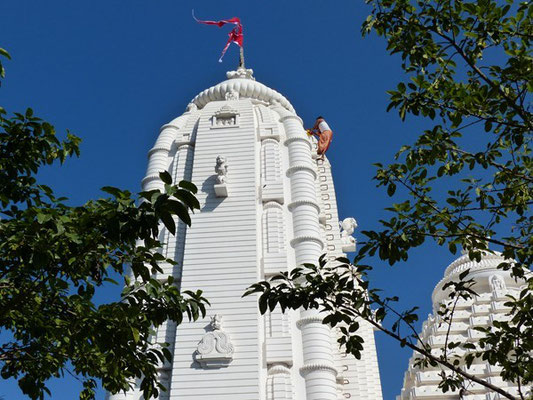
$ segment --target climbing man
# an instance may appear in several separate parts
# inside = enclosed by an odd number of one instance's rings
[[[313,128],[308,132],[318,137],[318,147],[317,149],[318,159],[324,160],[324,155],[328,149],[332,141],[332,131],[322,116],[316,118]]]

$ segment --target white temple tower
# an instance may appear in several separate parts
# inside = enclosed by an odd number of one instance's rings
[[[316,263],[320,255],[326,252],[334,257],[355,249],[355,240],[347,233],[341,234],[329,161],[316,161],[315,141],[307,135],[301,120],[285,97],[255,80],[250,69],[240,68],[227,74],[228,79],[202,92],[194,98],[183,115],[164,125],[154,147],[150,150],[147,174],[143,181],[143,190],[163,189],[158,173],[168,169],[175,182],[185,179],[197,184],[201,210],[193,214],[191,229],[179,222],[176,237],[163,230],[162,241],[166,243],[164,254],[178,262],[177,266],[167,266],[161,280],[172,274],[179,282],[182,290],[202,289],[211,303],[207,318],[194,322],[185,322],[178,327],[168,322],[158,330],[156,341],[172,343],[173,363],[162,366],[160,376],[168,391],[160,395],[160,399],[185,400],[293,399],[297,400],[382,399],[373,329],[364,323],[359,333],[365,340],[365,349],[361,361],[338,350],[336,332],[321,323],[322,317],[314,310],[283,313],[277,310],[262,317],[258,309],[257,296],[241,297],[249,285],[304,263]],[[142,399],[136,390],[128,393],[110,396],[113,400]]]
[[[423,342],[429,344],[434,355],[441,356],[445,344],[448,328],[450,328],[449,342],[476,343],[484,334],[472,328],[477,327],[490,327],[495,320],[510,320],[509,309],[503,305],[508,299],[506,295],[518,296],[519,292],[527,286],[525,280],[515,280],[509,272],[496,267],[506,260],[497,252],[483,254],[480,262],[472,261],[463,251],[463,255],[450,264],[445,271],[444,277],[436,286],[432,294],[433,312],[424,323],[420,337]],[[465,381],[464,392],[461,398],[457,391],[444,393],[438,387],[441,377],[442,367],[438,366],[421,369],[413,365],[418,354],[412,354],[404,380],[404,384],[398,400],[420,400],[424,399],[447,400],[491,400],[504,399],[500,395],[477,383]],[[442,290],[446,282],[459,281],[459,275],[466,270],[470,270],[465,279],[473,279],[475,284],[472,288],[478,295],[468,300],[460,299],[457,304],[451,324],[444,322],[437,312],[441,303],[452,301],[448,297],[450,289]],[[515,384],[503,381],[500,376],[501,368],[478,358],[466,371],[495,385],[518,397],[518,388]],[[449,357],[465,355],[465,349],[455,348],[453,352],[449,353]],[[527,393],[527,388],[522,389]]]

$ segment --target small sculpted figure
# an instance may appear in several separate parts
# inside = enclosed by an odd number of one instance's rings
[[[226,161],[226,157],[218,156],[216,160],[215,172],[217,173],[216,183],[221,184],[226,183],[227,171],[228,169]]]
[[[493,291],[506,289],[505,288],[505,283],[502,277],[497,275],[492,275],[490,278],[490,284]]]
[[[239,100],[239,92],[237,92],[237,91],[233,89],[227,92],[226,92],[225,96],[225,100]]]
[[[211,319],[210,325],[213,330],[220,330],[221,328],[222,319],[221,315],[217,314],[215,314]]]
[[[344,237],[351,236],[354,232],[358,225],[356,221],[353,217],[349,217],[344,219],[344,220],[340,222],[340,226],[342,229],[341,233],[341,237]]]
[[[341,228],[341,241],[343,246],[343,250],[348,252],[351,251],[355,251],[355,247],[356,241],[352,235],[357,227],[358,226],[356,221],[353,217],[349,217],[342,220],[339,224]]]

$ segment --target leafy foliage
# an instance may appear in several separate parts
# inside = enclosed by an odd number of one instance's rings
[[[79,154],[79,138],[69,133],[64,141],[58,141],[52,125],[34,116],[32,110],[10,116],[1,108],[0,113],[0,201],[0,288],[0,373],[3,378],[16,378],[23,393],[34,399],[42,399],[49,391],[46,386],[47,379],[69,373],[84,381],[80,399],[94,399],[98,378],[105,389],[114,393],[128,389],[135,378],[142,379],[141,387],[146,398],[157,396],[162,387],[157,381],[157,367],[172,357],[165,345],[152,343],[153,329],[169,319],[180,324],[184,318],[195,319],[204,315],[207,302],[201,292],[181,291],[171,277],[161,280],[152,278],[154,273],[162,272],[161,263],[174,264],[157,251],[162,245],[158,240],[161,222],[174,234],[176,217],[190,225],[189,212],[199,207],[194,184],[183,181],[174,186],[168,173],[162,173],[161,178],[165,183],[165,193],[155,190],[141,193],[139,205],[130,192],[110,187],[102,188],[110,197],[90,201],[79,207],[68,206],[63,198],[56,197],[51,188],[38,183],[36,175],[41,167]],[[94,299],[99,288],[106,284],[118,284],[111,277],[124,278],[125,285],[120,301],[97,305]]]
[[[533,217],[531,213],[533,186],[531,147],[533,116],[530,109],[533,75],[531,50],[533,5],[526,2],[515,4],[511,1],[413,0],[366,0],[373,10],[361,27],[364,35],[373,32],[387,40],[387,51],[400,57],[406,79],[390,92],[389,110],[396,108],[402,121],[409,115],[423,117],[432,126],[418,135],[414,143],[402,146],[391,165],[377,164],[376,180],[396,202],[389,207],[390,218],[380,221],[382,229],[363,231],[366,238],[351,266],[346,260],[338,260],[342,265],[328,266],[323,257],[318,267],[307,265],[251,287],[251,292],[262,292],[260,303],[261,312],[278,304],[284,309],[300,307],[319,308],[329,313],[323,323],[343,324],[341,343],[358,358],[364,342],[356,335],[359,320],[365,320],[421,355],[419,365],[438,364],[444,367],[440,386],[443,391],[461,390],[465,379],[477,382],[511,399],[515,397],[503,389],[468,374],[461,367],[462,363],[471,364],[477,357],[502,366],[502,379],[517,383],[519,387],[533,382],[533,313],[533,280],[530,269],[533,258]],[[509,271],[517,279],[527,279],[526,289],[507,303],[513,314],[511,321],[495,323],[474,349],[469,344],[447,343],[443,357],[435,357],[418,337],[412,324],[417,320],[416,307],[401,313],[392,307],[397,297],[379,297],[377,289],[369,289],[363,274],[369,269],[369,257],[376,256],[392,265],[407,261],[411,250],[429,241],[448,248],[453,255],[459,247],[467,250],[471,260],[480,260],[489,245],[500,250],[506,261],[498,267]],[[440,316],[451,324],[457,299],[472,296],[471,282],[460,280],[447,287],[455,296],[443,305]],[[460,346],[470,352],[466,360],[449,359],[447,353]],[[395,316],[388,326],[384,323],[386,316]],[[409,334],[401,334],[400,327],[407,327]]]

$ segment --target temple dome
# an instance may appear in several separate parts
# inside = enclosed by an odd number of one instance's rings
[[[434,306],[438,307],[439,302],[448,297],[449,290],[442,290],[443,286],[450,281],[458,281],[460,274],[469,269],[469,273],[465,279],[475,278],[476,284],[476,289],[481,292],[486,291],[490,293],[488,277],[494,275],[499,275],[506,283],[509,287],[520,286],[521,283],[517,283],[511,276],[510,272],[502,269],[498,269],[498,265],[505,262],[513,263],[514,260],[505,259],[500,252],[494,251],[483,251],[479,261],[471,260],[468,253],[463,251],[463,254],[454,261],[446,268],[443,279],[435,286],[432,297]],[[484,276],[488,279],[483,279]]]
[[[283,107],[289,111],[294,113],[295,111],[293,107],[290,103],[283,95],[261,83],[257,82],[253,76],[253,69],[238,68],[236,71],[230,71],[226,74],[228,79],[199,93],[191,102],[193,104],[200,109],[211,101],[229,100],[233,98],[249,98],[270,103],[277,102]]]

